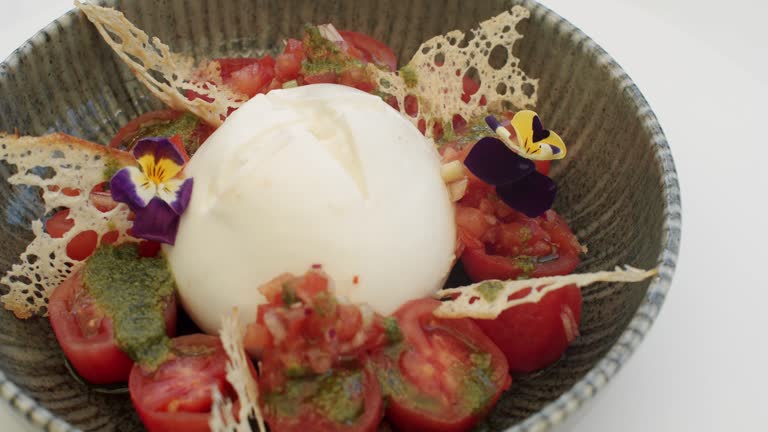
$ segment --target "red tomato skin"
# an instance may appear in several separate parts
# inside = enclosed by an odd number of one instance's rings
[[[55,289],[49,299],[49,320],[62,350],[79,375],[89,382],[95,384],[108,384],[127,381],[133,362],[130,358],[118,348],[114,340],[112,321],[108,316],[104,317],[97,335],[87,339],[82,336],[82,332],[71,309],[72,303],[75,296],[82,288],[82,272],[76,272]],[[167,332],[171,337],[175,332],[177,313],[175,299],[170,303],[165,316]]]
[[[536,160],[538,161],[534,161],[535,166],[537,171],[540,173],[548,176],[549,174],[550,169],[551,161],[547,160],[540,160],[542,161]]]
[[[338,83],[338,77],[336,73],[332,71],[322,72],[310,75],[304,77],[304,82],[307,84],[332,83],[333,84]]]
[[[298,55],[290,53],[284,53],[276,56],[275,72],[276,78],[282,82],[293,80],[297,78],[300,72],[302,59]]]
[[[270,56],[266,56],[259,59],[255,62],[233,72],[224,82],[239,92],[248,96],[252,97],[261,92],[268,86],[275,76],[275,59]]]
[[[397,58],[392,49],[383,42],[365,34],[352,31],[339,30],[339,33],[346,42],[352,47],[357,49],[350,50],[350,54],[353,54],[361,60],[368,62],[372,62],[377,65],[384,67],[392,71],[397,70]]]
[[[113,332],[111,323],[101,323],[105,333],[94,337],[89,343],[85,343],[79,335],[80,331],[68,305],[72,300],[76,292],[82,284],[82,275],[78,272],[66,280],[54,290],[49,299],[49,319],[63,352],[79,375],[89,382],[95,384],[107,384],[126,381],[134,362],[117,347],[113,338]]]
[[[450,329],[451,333],[462,335],[465,340],[472,342],[476,348],[491,355],[494,373],[503,376],[496,393],[490,397],[485,409],[456,419],[455,412],[446,412],[437,414],[427,413],[409,405],[407,400],[391,397],[387,403],[386,418],[402,432],[463,432],[469,430],[495,406],[503,391],[509,388],[512,382],[505,356],[471,319],[438,319],[439,325]],[[397,319],[406,342],[418,353],[428,358],[436,355],[430,341],[421,328],[421,321],[431,316],[434,310],[441,303],[432,299],[419,299],[408,302],[396,311],[394,315]],[[381,362],[382,357],[378,357],[377,361]],[[401,355],[400,365],[404,361]]]
[[[151,410],[144,406],[148,396],[143,391],[152,384],[152,377],[145,373],[139,365],[134,365],[130,373],[129,384],[129,389],[132,402],[139,416],[148,432],[206,432],[210,431],[209,423],[210,413],[209,400],[199,401],[202,406],[196,407],[196,412],[177,411],[173,412]],[[196,346],[217,347],[211,365],[212,370],[200,371],[194,371],[204,376],[206,382],[213,381],[220,387],[226,386],[226,375],[225,364],[227,357],[223,350],[219,338],[207,335],[195,334],[178,337],[173,340],[174,346]],[[158,371],[166,367],[173,368],[174,358],[161,365]]]
[[[181,116],[184,112],[168,109],[163,110],[153,111],[141,115],[131,120],[127,124],[120,128],[111,140],[108,146],[114,148],[120,148],[123,144],[125,139],[137,133],[142,126],[155,122],[175,120]]]
[[[574,284],[549,293],[537,303],[523,304],[507,310],[494,320],[474,320],[485,333],[505,354],[511,371],[519,373],[529,373],[543,368],[558,360],[577,335],[582,309],[581,290]]]
[[[259,62],[259,58],[247,57],[242,58],[218,58],[213,61],[219,62],[220,70],[220,75],[223,81],[229,79],[233,73],[246,67],[255,64]]]

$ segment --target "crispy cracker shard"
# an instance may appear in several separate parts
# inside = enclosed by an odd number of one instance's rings
[[[396,98],[399,107],[404,113],[407,96],[414,97],[418,102],[418,115],[409,118],[416,124],[423,119],[427,136],[432,136],[434,124],[440,124],[446,131],[450,130],[453,117],[457,115],[468,121],[484,116],[489,112],[530,108],[536,106],[538,79],[528,78],[520,67],[520,60],[513,56],[513,45],[523,36],[515,29],[519,23],[530,16],[530,12],[522,6],[514,6],[509,10],[481,23],[477,28],[464,33],[458,30],[431,39],[423,43],[409,62],[397,73],[381,70],[371,65],[367,66],[378,85],[378,90],[386,98]],[[476,84],[475,88],[465,88],[465,77]]]
[[[505,310],[525,303],[537,303],[545,294],[569,285],[576,285],[581,287],[598,282],[639,282],[657,274],[657,269],[642,270],[627,266],[623,269],[618,267],[613,271],[602,271],[593,273],[575,274],[560,276],[544,277],[526,280],[511,280],[507,281],[489,280],[463,287],[439,290],[435,295],[436,298],[452,298],[441,303],[434,313],[437,317],[450,318],[456,318],[467,317],[481,319],[494,319]],[[529,288],[529,293],[522,297],[509,300],[509,297]]]
[[[169,47],[155,37],[151,38],[144,32],[132,24],[122,13],[117,10],[80,2],[76,0],[75,4],[95,26],[106,42],[125,63],[137,78],[141,82],[157,97],[171,108],[191,112],[212,126],[218,126],[222,124],[229,111],[242,105],[248,98],[229,89],[221,83],[220,74],[215,71],[200,71],[194,67],[192,59],[170,51]],[[188,92],[195,93],[199,96],[191,100],[187,97]]]
[[[466,33],[457,30],[433,38],[422,44],[408,64],[398,72],[390,72],[369,64],[367,68],[377,84],[377,92],[390,102],[396,101],[401,112],[417,126],[422,121],[427,136],[432,137],[434,124],[440,124],[444,130],[450,131],[453,118],[457,115],[468,121],[484,116],[487,112],[531,108],[536,105],[538,80],[527,77],[519,66],[520,60],[513,55],[513,46],[522,36],[516,29],[517,25],[531,14],[522,6],[515,7],[481,23],[479,27]],[[248,98],[225,86],[221,80],[217,62],[204,63],[204,67],[194,68],[192,59],[173,52],[157,38],[152,38],[129,22],[122,13],[113,9],[75,1],[76,5],[96,27],[103,38],[148,89],[171,108],[190,111],[212,126],[219,126],[230,112],[243,104]],[[414,98],[418,103],[418,113],[414,116],[406,115],[406,97]],[[465,77],[476,84],[470,89],[465,87]],[[190,91],[200,96],[190,100],[187,96]]]
[[[265,432],[266,429],[259,405],[258,387],[249,365],[243,345],[243,335],[237,310],[223,319],[220,334],[221,341],[229,359],[226,366],[227,380],[232,386],[238,396],[239,406],[236,417],[234,412],[235,402],[222,396],[218,389],[214,387],[214,394],[211,419],[208,424],[213,432],[251,432],[250,419],[255,419],[260,432]]]
[[[7,179],[10,184],[39,188],[46,214],[52,214],[56,209],[69,208],[68,219],[73,220],[73,226],[61,238],[54,238],[45,232],[42,219],[35,220],[32,224],[32,230],[35,237],[18,260],[0,281],[10,289],[1,299],[5,308],[12,311],[18,318],[28,318],[41,312],[46,305],[50,292],[68,277],[78,263],[67,255],[66,247],[70,240],[78,234],[87,231],[94,231],[100,237],[109,232],[117,232],[117,242],[127,237],[126,231],[132,225],[128,219],[129,209],[123,205],[98,209],[90,193],[95,186],[108,180],[114,170],[133,163],[129,154],[62,134],[54,134],[41,137],[20,137],[0,134],[0,159],[12,167],[16,172]]]

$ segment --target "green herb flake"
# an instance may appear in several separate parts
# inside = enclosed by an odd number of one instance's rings
[[[531,256],[517,256],[512,259],[515,265],[526,274],[531,274],[535,270],[536,266],[536,258]]]
[[[295,303],[299,302],[299,299],[292,285],[288,283],[284,283],[282,286],[282,301],[285,306],[290,306]]]
[[[106,163],[103,174],[104,181],[106,182],[106,189],[109,190],[109,183],[112,178],[121,168],[117,160],[111,157],[106,157]]]
[[[364,68],[364,64],[359,60],[340,50],[338,46],[333,42],[325,38],[320,32],[318,27],[309,24],[305,26],[305,35],[303,39],[305,47],[306,59],[302,63],[302,71],[304,75],[312,75],[327,72],[332,72],[338,74],[350,68]]]
[[[483,411],[487,407],[491,397],[495,394],[496,386],[491,367],[491,361],[490,354],[486,353],[474,353],[470,358],[473,364],[471,368],[457,373],[462,373],[462,391],[461,393],[464,409],[473,414]]]
[[[385,318],[384,321],[385,334],[388,340],[392,343],[397,343],[403,340],[403,335],[395,318],[390,316]]]
[[[311,399],[314,407],[329,419],[337,423],[348,424],[354,423],[364,411],[364,401],[362,392],[363,384],[363,374],[360,370],[350,371],[340,370],[322,377],[317,384],[317,390]]]
[[[519,239],[521,243],[527,243],[532,237],[532,233],[529,227],[525,226],[524,226],[520,228],[519,235]]]
[[[488,302],[492,302],[496,300],[499,294],[504,288],[504,286],[502,282],[496,280],[492,280],[483,282],[476,287],[476,289],[480,294],[483,299]]]
[[[418,77],[415,68],[410,64],[401,68],[399,71],[400,76],[403,78],[404,82],[408,88],[414,88],[418,83]]]
[[[336,299],[331,293],[325,291],[316,295],[313,299],[313,306],[315,311],[322,317],[332,316],[336,313],[336,309],[338,301]]]

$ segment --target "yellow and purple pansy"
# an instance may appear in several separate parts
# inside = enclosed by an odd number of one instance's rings
[[[497,196],[506,204],[530,217],[538,217],[551,207],[557,192],[557,185],[547,176],[536,171],[534,160],[545,160],[560,159],[566,156],[566,148],[561,138],[554,132],[544,129],[536,112],[525,110],[516,113],[509,124],[515,132],[515,136],[493,116],[485,117],[486,122],[496,135],[482,138],[472,148],[464,161],[465,165],[476,177],[495,187]]]
[[[519,155],[527,159],[538,160],[552,160],[565,158],[567,152],[566,147],[560,136],[552,131],[544,129],[539,116],[534,111],[524,110],[516,112],[509,124],[515,132],[514,138],[508,129],[501,125],[495,117],[489,116],[485,118],[487,124],[510,149]]]
[[[180,217],[190,202],[193,186],[193,179],[184,177],[183,171],[186,161],[183,155],[170,139],[162,137],[141,139],[131,151],[138,163],[138,167],[127,167],[120,170],[110,179],[110,186],[112,197],[115,201],[126,203],[135,214],[135,218],[132,229],[132,235],[137,238],[156,241],[174,245]]]

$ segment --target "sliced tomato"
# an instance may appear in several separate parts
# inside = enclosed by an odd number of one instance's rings
[[[132,402],[140,418],[149,432],[206,432],[210,430],[208,423],[212,404],[212,388],[218,388],[221,393],[229,397],[234,397],[234,393],[226,380],[226,368],[227,356],[218,337],[200,334],[195,334],[178,337],[172,340],[172,355],[154,371],[148,371],[136,364],[130,372],[129,389]]]
[[[306,56],[304,49],[303,42],[293,39],[289,39],[283,52],[276,57],[275,70],[276,79],[281,82],[285,82],[297,79],[300,72],[302,63]]]
[[[476,322],[504,353],[508,360],[510,369],[514,372],[528,373],[541,369],[558,360],[569,345],[578,335],[578,327],[581,316],[582,303],[581,290],[576,286],[572,285],[548,293],[537,303],[519,305],[505,311],[495,320],[476,320]],[[528,291],[524,291],[514,297],[525,295]]]
[[[135,141],[137,135],[141,129],[160,123],[173,121],[181,116],[184,112],[167,109],[145,113],[133,119],[119,129],[110,142],[108,147],[124,149],[129,149]]]
[[[240,93],[247,95],[249,98],[254,96],[259,93],[263,92],[270,83],[275,77],[275,59],[270,56],[265,56],[237,70],[232,71],[228,77],[224,78],[222,73],[224,83],[231,87]]]
[[[354,55],[365,62],[370,62],[393,71],[397,70],[397,58],[393,50],[383,42],[365,34],[352,31],[339,30],[340,35],[348,44],[357,50],[350,50],[350,54]]]
[[[118,131],[109,143],[110,147],[126,150],[130,150],[139,139],[146,137],[169,136],[182,134],[178,136],[183,139],[179,149],[183,148],[184,153],[194,153],[213,132],[214,128],[195,118],[192,114],[171,110],[160,110],[146,113],[130,121]]]
[[[68,218],[69,214],[69,209],[64,209],[58,211],[45,222],[46,231],[52,238],[60,238],[64,236],[64,234],[74,227],[74,220]]]
[[[394,314],[404,339],[400,345],[379,350],[372,356],[384,392],[388,399],[386,418],[401,431],[442,432],[456,432],[467,431],[493,407],[503,391],[509,387],[511,381],[505,356],[472,320],[466,319],[441,319],[434,316],[433,312],[440,302],[430,299],[410,300]]]
[[[325,72],[321,72],[305,76],[303,80],[305,84],[335,83],[338,83],[338,76],[336,72],[330,71]]]
[[[329,290],[329,281],[323,273],[312,269],[299,278],[288,274],[281,275],[259,288],[270,303],[259,306],[256,321],[247,327],[244,344],[248,352],[261,358],[263,363],[271,369],[297,371],[304,373],[322,374],[348,360],[361,358],[371,347],[381,345],[385,338],[380,316],[368,312],[366,320],[360,305],[339,304]],[[281,381],[266,383],[270,387],[278,387],[282,385]],[[269,379],[283,379],[281,374],[270,374]]]
[[[96,303],[83,286],[81,272],[76,272],[55,289],[49,299],[48,309],[50,322],[61,348],[77,372],[86,380],[95,384],[105,384],[126,381],[133,364],[132,360],[119,349],[115,341],[112,320]],[[170,297],[166,305],[165,314],[166,329],[170,337],[175,331],[176,317],[175,299]]]
[[[302,377],[288,379],[283,386],[277,388],[261,385],[260,391],[264,417],[271,430],[277,432],[372,432],[376,431],[383,415],[383,405],[380,387],[375,375],[367,368],[353,368],[351,369],[336,369],[319,376]],[[262,375],[283,372],[270,370],[266,367],[262,367]],[[261,381],[274,382],[274,380],[268,379]]]
[[[370,79],[365,69],[356,67],[352,67],[345,70],[339,74],[339,84],[351,87],[353,87],[366,92],[371,92],[376,88],[376,84],[372,81]]]
[[[503,218],[485,213],[477,209],[457,206],[457,222],[461,240],[464,244],[464,250],[461,258],[468,276],[475,281],[491,279],[513,279],[521,277],[538,277],[569,274],[575,269],[579,262],[581,246],[563,219],[552,210],[537,218],[529,218],[517,212],[511,211]]]
[[[220,75],[223,81],[230,78],[234,72],[238,71],[248,66],[259,63],[259,58],[249,57],[244,57],[242,58],[218,58],[213,61],[219,62],[220,70]]]

